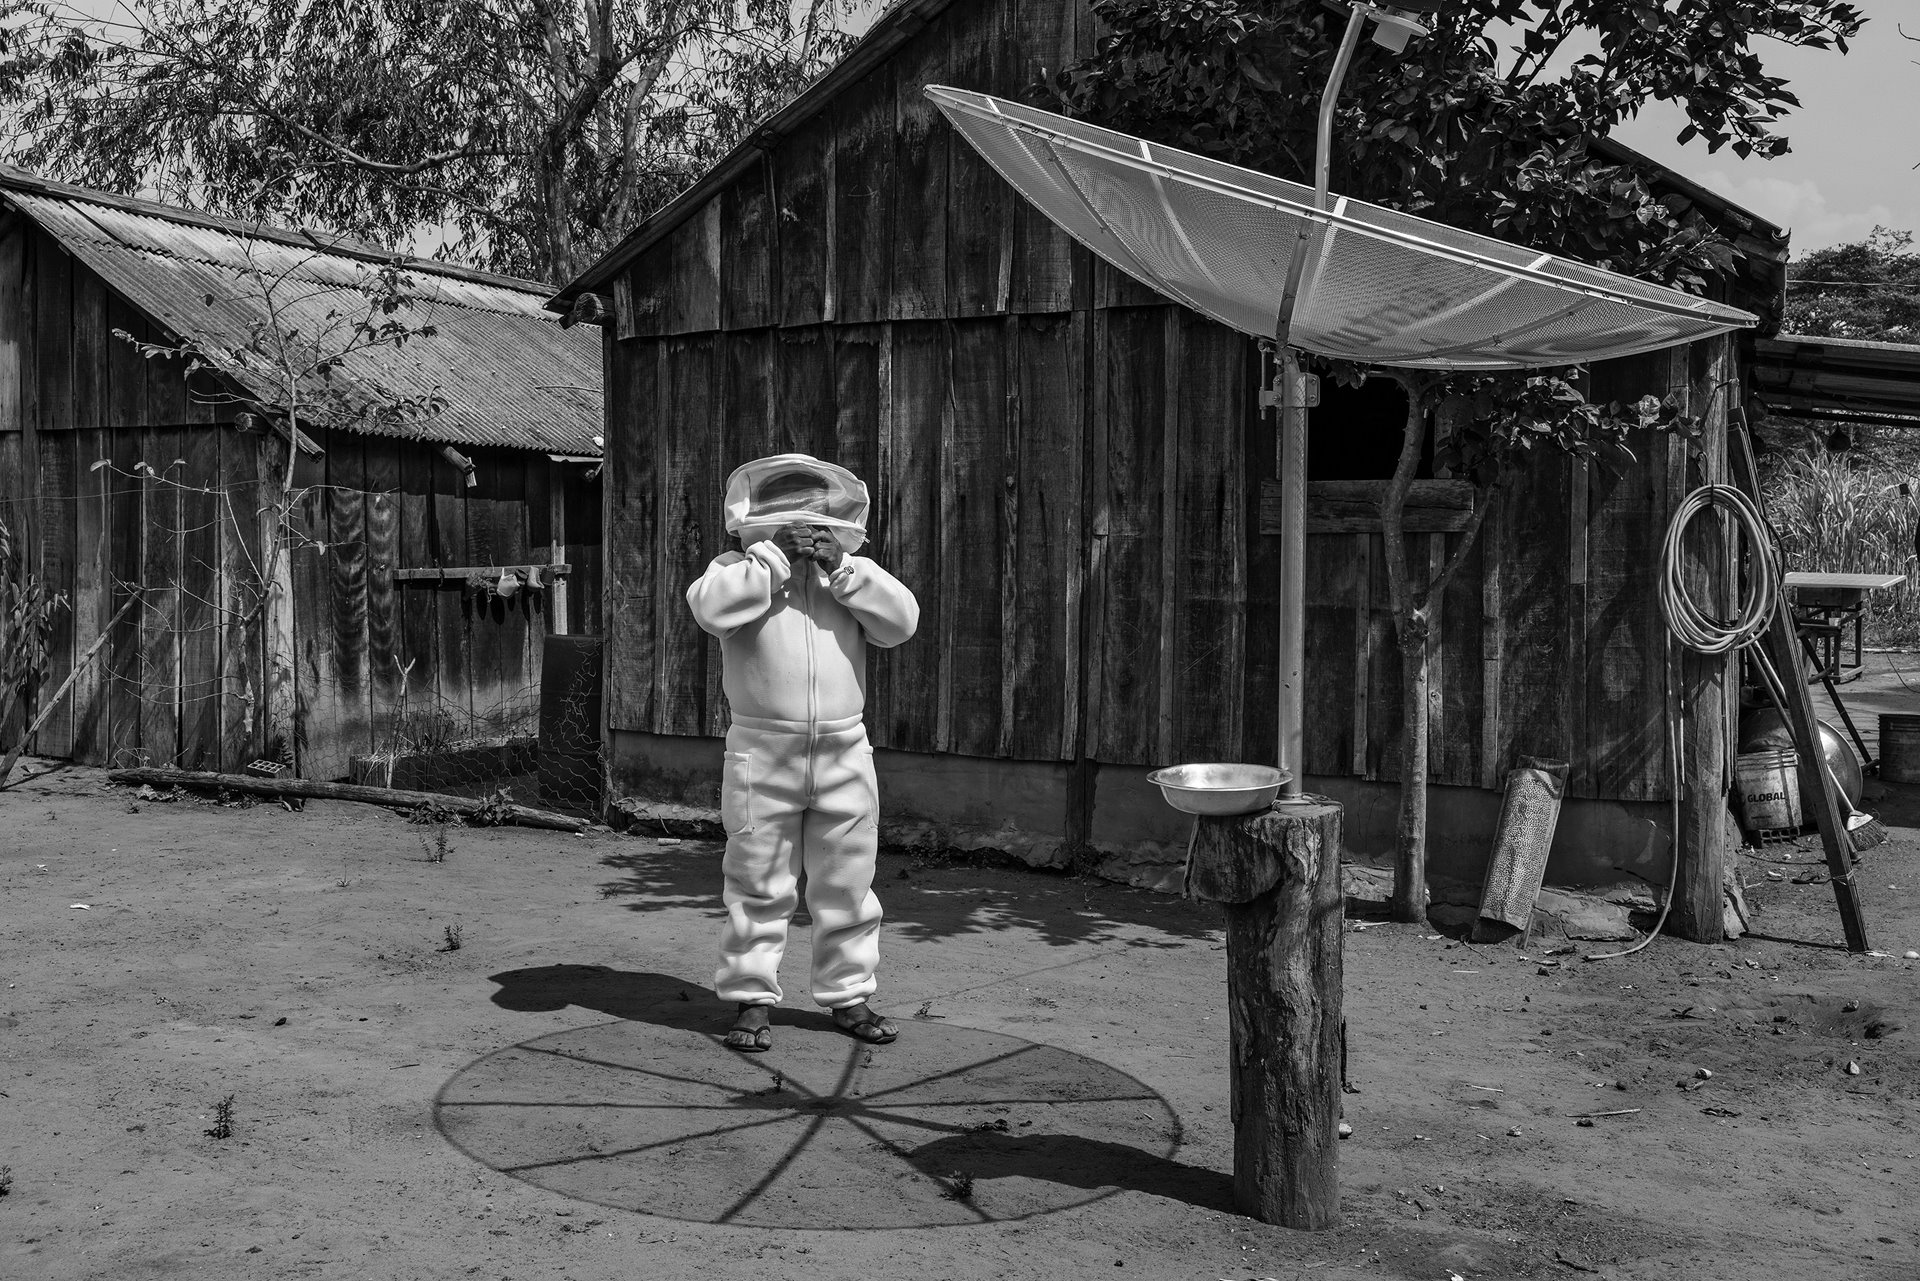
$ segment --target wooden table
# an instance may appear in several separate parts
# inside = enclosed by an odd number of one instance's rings
[[[1863,658],[1863,630],[1866,592],[1892,588],[1906,581],[1903,575],[1883,573],[1795,572],[1784,575],[1783,586],[1793,594],[1795,624],[1816,650],[1824,675],[1837,682],[1850,681],[1860,674]],[[1849,666],[1841,663],[1841,646],[1849,622],[1853,628],[1854,660]]]

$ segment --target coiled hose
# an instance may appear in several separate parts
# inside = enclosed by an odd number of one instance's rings
[[[1693,490],[1674,513],[1663,542],[1659,601],[1669,632],[1685,646],[1704,654],[1719,654],[1754,644],[1763,636],[1777,609],[1782,578],[1780,554],[1771,529],[1757,505],[1741,490],[1727,485],[1709,485]],[[1709,616],[1694,599],[1686,586],[1682,550],[1687,526],[1702,513],[1716,506],[1730,510],[1750,551],[1746,590],[1735,617],[1725,620]]]
[[[1658,601],[1669,632],[1666,659],[1666,695],[1673,843],[1669,882],[1657,922],[1647,936],[1631,947],[1617,952],[1586,955],[1588,961],[1626,957],[1646,947],[1664,926],[1677,885],[1679,863],[1682,719],[1677,710],[1675,642],[1702,654],[1720,654],[1757,645],[1767,631],[1778,608],[1783,562],[1772,529],[1756,503],[1737,487],[1714,484],[1692,490],[1674,513],[1662,544]],[[1717,507],[1730,512],[1748,551],[1746,589],[1732,618],[1713,617],[1696,601],[1687,587],[1683,549],[1688,528],[1695,519]],[[1781,683],[1763,649],[1753,652],[1766,677],[1771,694]]]

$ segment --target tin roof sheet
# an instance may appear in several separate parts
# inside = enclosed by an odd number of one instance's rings
[[[264,404],[280,407],[286,398],[247,353],[262,326],[313,334],[367,314],[370,290],[381,267],[397,264],[410,280],[408,303],[390,317],[415,331],[403,346],[356,351],[342,362],[331,383],[348,407],[327,426],[356,432],[416,437],[438,442],[599,455],[595,437],[603,431],[600,331],[591,325],[565,329],[544,305],[549,287],[426,260],[386,254],[357,241],[245,224],[27,177],[0,169],[3,194],[130,302],[177,337],[194,341],[223,373]],[[385,423],[353,410],[430,394],[442,400],[438,414],[402,424]]]

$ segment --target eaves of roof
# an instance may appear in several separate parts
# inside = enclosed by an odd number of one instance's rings
[[[1874,341],[1791,334],[1756,339],[1750,372],[1754,388],[1775,412],[1920,426],[1920,346]]]
[[[581,294],[605,292],[614,276],[653,243],[660,240],[748,169],[763,153],[817,115],[843,91],[862,80],[955,0],[896,0],[847,54],[751,133],[680,194],[645,219],[596,262],[557,291],[546,306],[564,313]]]
[[[379,268],[397,264],[409,277],[405,303],[388,317],[409,330],[404,347],[359,344],[330,374],[304,379],[309,406],[326,405],[334,411],[322,425],[350,432],[574,454],[599,453],[594,437],[603,430],[601,355],[597,330],[569,330],[542,306],[547,289],[535,283],[371,252],[361,245],[343,252],[330,237],[307,237],[279,229],[265,235],[248,225],[60,184],[29,183],[12,171],[0,176],[0,203],[11,204],[166,333],[193,343],[218,372],[268,409],[284,409],[287,393],[258,350],[262,328],[310,336],[332,331],[342,334],[373,305],[371,276]],[[425,401],[438,401],[438,411],[393,424],[373,411],[401,400]]]

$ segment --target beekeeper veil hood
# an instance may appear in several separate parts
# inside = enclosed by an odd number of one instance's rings
[[[829,530],[848,554],[865,544],[869,498],[866,486],[848,470],[803,454],[783,454],[755,460],[736,469],[728,479],[725,500],[725,525],[728,533],[738,535],[743,547],[770,537],[784,524],[806,524]]]

